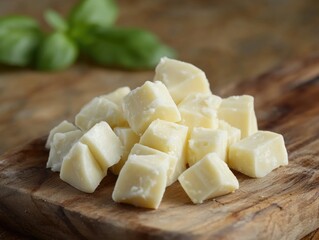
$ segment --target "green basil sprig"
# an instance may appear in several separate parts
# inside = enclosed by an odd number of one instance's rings
[[[56,12],[52,10],[47,10],[49,11],[46,11],[44,16],[47,22],[53,29],[57,31],[65,32],[69,29],[68,24],[62,17],[61,15]]]
[[[36,21],[31,18],[22,16],[11,16],[0,19],[0,62],[4,64],[18,66],[28,66],[33,61],[36,50],[41,40],[42,36],[38,25]]]
[[[81,53],[87,56],[93,61],[101,65],[131,69],[138,69],[153,68],[162,56],[175,57],[175,52],[170,48],[161,42],[154,34],[144,30],[135,28],[122,28],[114,26],[116,20],[118,15],[118,8],[114,0],[80,0],[72,9],[66,20],[53,10],[46,11],[44,17],[53,30],[53,33],[45,34],[41,31],[37,22],[31,18],[23,16],[11,16],[0,19],[0,63],[16,66],[35,66],[37,69],[46,71],[61,70],[67,68],[73,64]]]
[[[140,29],[110,27],[105,29],[97,28],[92,28],[86,32],[83,36],[78,38],[78,42],[82,51],[86,53],[92,60],[102,65],[120,67],[131,69],[141,69],[154,67],[158,63],[160,58],[164,56],[170,57],[174,57],[175,53],[172,49],[161,43],[155,35],[147,31]]]
[[[69,36],[64,33],[60,32],[56,32],[48,36],[47,36],[40,46],[38,52],[36,60],[36,67],[40,70],[50,71],[55,70],[61,70],[66,68],[72,65],[75,61],[78,55],[78,50],[77,46]]]
[[[118,8],[113,0],[81,0],[71,11],[68,17],[68,21],[71,27],[75,27],[84,26],[82,27],[91,26],[98,26],[104,28],[110,26],[114,24],[117,18],[118,14]]]

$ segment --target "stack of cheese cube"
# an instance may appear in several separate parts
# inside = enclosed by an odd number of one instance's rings
[[[114,201],[126,203],[141,207],[158,209],[166,188],[177,180],[194,203],[202,203],[204,200],[233,192],[239,187],[238,181],[230,169],[236,170],[251,177],[263,177],[279,166],[288,164],[287,153],[282,135],[266,131],[258,131],[253,97],[245,95],[228,97],[224,99],[212,94],[205,73],[191,64],[163,57],[156,68],[154,82],[148,81],[132,91],[127,87],[120,88],[109,94],[97,97],[84,106],[75,118],[75,124],[64,121],[51,130],[46,146],[50,151],[47,167],[60,172],[61,179],[80,190],[89,193],[94,192],[109,170],[118,176],[112,196]]]

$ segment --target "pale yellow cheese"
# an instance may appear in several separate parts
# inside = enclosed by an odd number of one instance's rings
[[[219,120],[218,129],[226,131],[227,133],[228,142],[228,146],[229,146],[234,143],[240,140],[241,138],[241,133],[240,129],[236,128],[232,126],[226,122],[222,120]]]
[[[206,200],[212,198],[230,193],[234,191],[240,187],[238,181],[234,175],[230,170],[225,162],[220,159],[216,153],[210,153],[198,162],[189,168],[179,176],[178,180],[185,191],[192,201],[192,202],[196,204],[201,203]]]
[[[82,135],[82,131],[78,130],[68,131],[70,132],[60,133],[55,133],[51,144],[48,161],[46,167],[49,168],[53,171],[59,172],[61,168],[62,162],[64,157],[69,151],[73,145],[73,144],[77,142]]]
[[[111,169],[112,173],[116,175],[118,175],[120,171],[125,163],[130,152],[135,143],[138,143],[140,138],[132,129],[128,128],[116,127],[115,129],[114,127],[114,132],[119,138],[122,143],[123,147],[123,154],[119,162],[112,166]]]
[[[229,161],[228,163],[231,168],[251,177],[257,177],[255,178],[263,177],[279,166],[288,165],[288,158],[287,151],[285,147],[283,136],[279,134],[273,132],[265,131],[259,131],[254,134],[231,145],[229,151]]]
[[[288,164],[288,158],[282,135],[265,131],[258,131],[257,120],[254,108],[254,97],[246,95],[230,97],[223,99],[211,93],[209,83],[204,72],[191,64],[164,57],[157,66],[154,81],[147,81],[141,86],[131,91],[129,87],[121,87],[110,93],[94,98],[82,108],[75,118],[75,126],[65,120],[51,131],[45,147],[50,149],[47,167],[60,172],[61,179],[80,190],[90,193],[95,190],[109,169],[118,176],[112,196],[113,201],[130,204],[140,207],[158,209],[166,187],[178,180],[187,194],[194,203],[201,203],[207,199],[230,193],[239,188],[239,183],[229,167],[252,177],[263,177],[277,167]]]
[[[254,99],[252,96],[245,95],[241,96],[233,96],[222,100],[222,102],[218,111],[218,118],[227,122],[232,126],[237,128],[241,130],[241,138],[244,138],[254,133],[258,130],[256,117],[254,109]]]
[[[123,98],[127,95],[130,90],[127,86],[124,88],[120,88],[109,94],[100,96],[93,99],[82,108],[75,118],[75,123],[78,127],[84,131],[88,130],[97,123],[102,121],[106,121],[112,128],[117,127],[124,126],[128,125],[124,117],[122,107]]]
[[[154,82],[146,81],[142,86],[135,89],[130,92],[124,99],[123,107],[124,111],[124,115],[133,131],[140,135],[144,132],[151,122],[157,119],[161,119],[166,120],[172,122],[177,122],[181,120],[180,114],[178,110],[176,105],[170,95],[167,89],[163,83],[158,81]]]
[[[108,168],[119,162],[120,159],[123,153],[123,148],[122,144],[120,140],[116,135],[111,128],[106,122],[102,121],[102,122],[96,124],[87,132],[81,137],[79,141],[87,145],[89,148],[92,154],[97,161],[97,162],[105,175]]]
[[[227,133],[226,131],[222,130],[198,127],[193,129],[188,142],[188,163],[190,167],[203,158],[203,157],[209,153],[214,152],[224,161],[226,161],[228,144]]]
[[[176,156],[168,154],[150,147],[142,145],[143,144],[135,144],[133,148],[131,150],[130,155],[160,155],[160,158],[167,158],[169,162],[169,166],[167,174],[167,186],[169,186],[177,180],[177,179],[175,171],[178,159]]]
[[[71,131],[76,130],[77,130],[77,127],[76,127],[71,123],[65,120],[64,120],[51,130],[47,139],[47,141],[45,147],[48,149],[50,149],[53,138],[53,136],[57,133],[62,133]]]
[[[168,156],[158,155],[130,155],[119,175],[115,185],[112,197],[115,202],[127,203],[136,206],[140,207],[157,209],[159,206],[165,191],[169,164]]]
[[[178,105],[178,108],[181,114],[181,121],[178,123],[188,126],[189,128],[198,127],[203,127],[215,129],[218,127],[218,117],[217,119],[218,112],[217,112],[222,100],[218,96],[211,94],[195,93],[197,94],[192,94],[183,99]]]
[[[63,160],[60,174],[60,178],[64,181],[76,188],[87,193],[93,193],[105,175],[100,167],[89,150],[88,146],[80,142],[76,142],[78,143],[74,144],[69,153],[65,156]]]
[[[126,86],[127,87],[121,87],[110,93],[105,95],[100,96],[101,98],[105,98],[116,104],[121,108],[122,108],[123,100],[126,95],[131,91],[130,88]]]
[[[140,144],[142,144],[166,153],[177,158],[176,166],[172,168],[174,168],[174,173],[171,178],[170,182],[176,181],[178,176],[186,169],[186,152],[187,144],[188,128],[185,126],[158,119],[152,122],[145,132],[141,137]]]
[[[163,82],[167,87],[170,93],[174,100],[177,104],[183,99],[187,96],[193,93],[211,93],[209,83],[204,72],[200,69],[191,64],[184,62],[164,57],[160,61],[155,70],[155,74],[154,81],[158,80]]]

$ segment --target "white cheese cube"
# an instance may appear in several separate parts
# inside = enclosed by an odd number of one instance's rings
[[[228,140],[228,146],[229,146],[234,143],[240,140],[241,138],[241,133],[240,129],[236,128],[232,126],[226,122],[222,120],[219,120],[218,129],[223,130],[227,132]]]
[[[251,177],[255,177],[257,178],[264,177],[274,169],[280,166],[287,165],[288,163],[288,156],[287,151],[285,147],[283,136],[279,134],[273,132],[265,131],[258,131],[258,132],[248,137],[237,142],[230,146],[229,153],[229,167]]]
[[[64,181],[81,191],[88,193],[93,193],[105,175],[100,167],[92,155],[88,147],[80,142],[76,142],[78,143],[74,144],[69,153],[65,156],[63,160],[60,174],[60,178]]]
[[[258,130],[256,117],[254,109],[254,99],[252,96],[245,95],[241,96],[233,96],[222,100],[218,113],[218,117],[222,120],[226,121],[232,126],[237,128],[241,130],[241,138],[244,138],[254,133]]]
[[[71,131],[76,130],[77,130],[77,127],[76,127],[71,123],[65,120],[63,121],[51,130],[47,139],[47,141],[45,147],[48,149],[50,149],[53,138],[53,136],[57,133],[62,133]]]
[[[146,81],[142,86],[135,89],[130,92],[124,99],[123,107],[124,111],[124,115],[133,131],[138,134],[142,134],[153,120],[157,119],[161,119],[166,120],[172,122],[177,122],[181,120],[179,112],[176,105],[170,95],[167,89],[163,83],[158,81],[154,82]]]
[[[85,105],[75,117],[75,123],[78,127],[84,131],[88,130],[96,124],[102,121],[106,121],[111,127],[120,126],[124,126],[127,124],[124,118],[122,108],[118,105],[105,97],[96,97]]]
[[[239,184],[237,179],[234,175],[230,170],[225,162],[220,159],[216,153],[210,153],[198,162],[189,168],[184,172],[180,175],[178,179],[186,193],[195,204],[201,203],[205,200],[227,194],[232,192],[239,188]]]
[[[133,148],[131,150],[130,155],[161,155],[161,158],[165,158],[166,157],[169,161],[169,166],[167,174],[167,186],[169,186],[176,181],[178,176],[176,176],[175,171],[178,159],[176,156],[170,155],[168,154],[150,147],[142,145],[143,144],[135,144]]]
[[[153,148],[166,153],[177,158],[176,166],[174,168],[174,173],[171,178],[171,181],[176,181],[177,177],[186,169],[186,153],[188,132],[188,128],[185,126],[158,119],[152,122],[145,132],[141,137],[140,144]]]
[[[178,123],[188,126],[189,128],[198,127],[203,127],[216,129],[218,126],[218,120],[217,115],[218,115],[217,111],[222,101],[220,97],[210,94],[206,94],[199,93],[195,94],[192,94],[188,96],[179,103],[178,108],[180,112],[182,120]]]
[[[131,204],[135,206],[149,208],[157,209],[159,206],[166,188],[167,174],[169,161],[166,156],[160,155],[130,155],[127,161],[123,167],[116,182],[112,197],[115,202],[119,202]]]
[[[227,136],[227,132],[223,130],[217,130],[206,128],[198,127],[193,129],[188,142],[188,163],[190,167],[200,160],[209,153],[214,152],[224,161],[226,162],[228,141]]]
[[[102,170],[106,174],[108,168],[119,162],[120,159],[123,153],[123,148],[122,144],[120,140],[116,135],[111,128],[106,122],[102,121],[102,122],[96,124],[87,132],[81,137],[79,141],[87,145]]]
[[[118,128],[114,128],[114,132],[119,138],[122,143],[123,147],[123,154],[119,162],[112,166],[111,169],[112,173],[116,175],[118,175],[120,171],[125,163],[130,152],[135,143],[138,143],[140,138],[136,133],[129,128],[125,128],[117,127]]]
[[[129,87],[121,87],[108,94],[100,96],[101,98],[105,98],[112,102],[116,104],[121,108],[122,108],[122,105],[124,97],[131,91]]]
[[[68,153],[71,148],[79,139],[83,134],[80,130],[73,130],[75,131],[71,131],[63,133],[58,133],[54,134],[53,140],[51,144],[48,161],[46,166],[47,168],[51,168],[52,171],[59,172],[61,168],[62,163],[64,156]]]
[[[164,57],[160,61],[155,70],[155,74],[154,81],[158,80],[163,82],[167,87],[170,93],[174,100],[177,104],[183,99],[187,96],[193,93],[211,93],[209,83],[204,72],[200,69],[191,64],[184,62]]]

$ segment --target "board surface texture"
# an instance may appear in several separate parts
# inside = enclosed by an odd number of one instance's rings
[[[206,201],[200,205],[193,205],[182,189],[178,182],[167,188],[162,202],[158,210],[148,210],[113,202],[111,196],[116,178],[110,172],[93,194],[82,193],[60,180],[58,174],[44,168],[49,154],[44,148],[45,137],[37,139],[0,157],[0,221],[7,226],[24,233],[45,239],[194,239],[298,239],[319,227],[319,76],[319,59],[316,58],[290,65],[284,68],[275,70],[258,78],[224,88],[218,93],[225,97],[234,94],[249,94],[254,96],[259,128],[274,131],[284,135],[289,157],[289,165],[275,170],[264,178],[253,179],[236,172],[241,187],[234,193]]]

